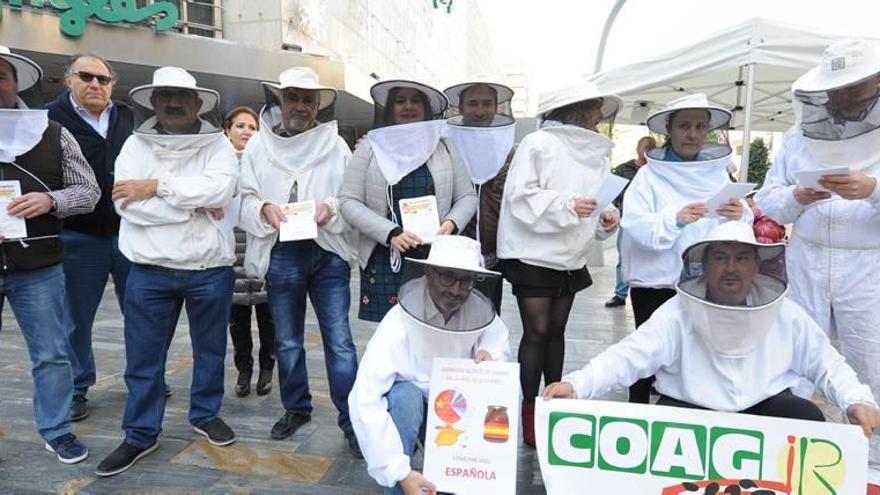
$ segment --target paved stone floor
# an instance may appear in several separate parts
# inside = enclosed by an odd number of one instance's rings
[[[74,425],[74,431],[88,446],[92,455],[84,462],[72,466],[62,465],[44,447],[34,428],[32,408],[32,385],[26,348],[10,309],[3,310],[0,337],[0,494],[61,493],[103,494],[108,493],[261,493],[334,494],[382,493],[380,487],[368,477],[364,462],[351,457],[336,423],[336,412],[330,401],[320,339],[314,314],[310,311],[307,317],[307,359],[314,405],[312,420],[286,441],[271,441],[268,430],[283,413],[276,386],[269,396],[238,398],[233,395],[236,373],[233,366],[231,340],[227,354],[226,395],[221,415],[237,433],[238,442],[225,448],[213,447],[194,433],[186,419],[192,363],[186,316],[181,317],[167,363],[167,380],[175,394],[168,401],[159,450],[123,474],[104,480],[93,475],[96,464],[122,441],[120,426],[126,390],[122,375],[124,365],[122,322],[109,284],[95,321],[94,340],[99,382],[89,393],[90,417]],[[614,282],[614,267],[591,268],[595,285],[577,296],[566,334],[566,372],[583,366],[591,357],[629,333],[633,325],[631,308],[604,309],[603,302],[611,295]],[[517,493],[545,493],[533,449],[519,446]],[[511,331],[511,345],[514,357],[521,335],[521,326],[514,298],[506,285],[502,314]],[[356,345],[362,354],[375,326],[358,320],[353,306],[351,318]],[[614,262],[613,242],[606,242],[606,260]],[[609,397],[620,401],[626,395],[620,390]],[[356,276],[351,291],[357,297]]]

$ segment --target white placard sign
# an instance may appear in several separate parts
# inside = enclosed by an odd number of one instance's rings
[[[435,195],[419,197],[399,200],[402,225],[403,229],[419,236],[424,243],[432,243],[440,227],[439,216]]]
[[[727,183],[710,198],[705,201],[707,205],[706,217],[716,217],[718,208],[722,205],[729,202],[733,198],[741,200],[758,185],[754,183]]]
[[[315,200],[309,200],[300,202],[279,205],[287,220],[280,225],[279,236],[281,242],[311,239],[317,238],[317,224],[314,219],[316,212]]]
[[[548,494],[587,493],[603,493],[652,495],[751,494],[781,495],[862,494],[866,488],[868,443],[858,426],[638,404],[600,401],[556,400],[546,402],[539,398],[536,407],[536,442],[541,472]]]
[[[826,175],[849,175],[851,172],[849,168],[845,167],[838,167],[834,168],[830,168],[813,170],[808,170],[796,172],[795,176],[799,185],[804,188],[808,188],[818,192],[831,192],[818,182],[820,178]]]
[[[630,181],[622,177],[610,173],[603,181],[600,186],[599,190],[596,195],[597,207],[591,216],[595,216],[608,207],[626,186]]]
[[[13,199],[22,195],[19,180],[2,180],[0,183],[0,234],[6,239],[19,239],[27,237],[26,222],[24,218],[14,217],[7,212],[7,208]]]
[[[519,421],[519,363],[485,361],[478,364],[468,359],[436,358],[433,362],[429,396],[425,444],[424,477],[436,484],[439,491],[460,494],[515,494]]]

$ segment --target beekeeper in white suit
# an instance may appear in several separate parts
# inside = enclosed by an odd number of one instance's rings
[[[678,294],[664,304],[636,331],[595,358],[582,369],[563,377],[562,381],[547,387],[543,397],[594,399],[621,385],[628,385],[645,376],[656,374],[656,388],[661,395],[658,405],[820,421],[825,420],[822,412],[814,403],[793,394],[790,389],[802,378],[810,380],[844,411],[851,422],[860,426],[868,436],[880,425],[880,414],[870,389],[859,382],[857,375],[830,343],[826,335],[799,305],[785,297],[787,290],[784,244],[757,244],[750,224],[731,220],[715,227],[704,240],[692,244],[683,254],[684,264],[677,287]]]
[[[732,198],[711,212],[706,201],[731,182],[726,168],[731,163],[732,150],[728,143],[712,143],[708,138],[709,132],[726,133],[732,115],[728,110],[712,104],[704,94],[696,93],[671,101],[665,108],[648,116],[647,125],[651,131],[666,136],[663,146],[646,152],[647,163],[632,180],[624,196],[621,241],[621,271],[624,281],[630,286],[631,301],[636,327],[647,321],[658,307],[675,295],[674,287],[681,269],[681,253],[693,242],[701,239],[718,224],[730,220],[741,220],[750,224],[753,220],[753,215],[745,200]],[[646,378],[631,386],[629,400],[633,402],[649,403],[651,390],[651,378]]]
[[[507,360],[509,356],[508,329],[494,311],[491,291],[497,287],[495,280],[501,274],[481,268],[479,242],[463,236],[436,236],[427,260],[407,259],[403,266],[403,282],[399,290],[399,304],[393,306],[379,324],[364,353],[354,386],[349,396],[349,408],[351,420],[371,476],[386,489],[385,494],[436,492],[434,484],[412,469],[410,459],[415,452],[416,442],[425,432],[428,388],[433,358],[472,358],[478,362],[486,360]]]
[[[880,108],[877,101],[880,94],[880,45],[860,40],[844,40],[827,47],[820,65],[799,78],[792,86],[797,124],[786,133],[781,149],[755,201],[764,214],[783,224],[793,223],[788,265],[792,299],[800,303],[826,332],[837,332],[842,353],[875,395],[880,393],[880,333],[876,323],[880,318],[880,197],[877,179],[880,173]],[[825,191],[806,188],[798,184],[797,173],[837,167],[849,168],[850,174],[825,176],[818,182]],[[869,481],[880,494],[880,437],[871,438],[869,457]],[[797,394],[810,395],[812,388],[798,387]]]

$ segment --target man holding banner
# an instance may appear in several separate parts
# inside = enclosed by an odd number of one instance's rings
[[[378,326],[364,353],[354,386],[349,396],[349,408],[351,420],[371,476],[386,489],[385,494],[436,493],[436,485],[411,468],[410,457],[415,454],[417,440],[424,440],[427,416],[428,387],[434,358],[471,358],[478,362],[489,360],[507,360],[509,356],[508,329],[495,312],[491,300],[499,273],[486,270],[480,265],[480,243],[463,236],[440,235],[435,238],[427,260],[405,259],[398,304],[392,307]]]
[[[692,244],[683,255],[684,267],[677,286],[678,294],[658,309],[650,319],[625,339],[603,352],[582,369],[547,387],[543,397],[592,399],[620,386],[628,386],[640,378],[656,374],[656,388],[662,396],[656,404],[661,405],[819,421],[824,421],[824,415],[814,403],[796,396],[789,390],[803,377],[813,382],[823,393],[843,410],[851,423],[861,426],[867,437],[880,425],[880,411],[869,388],[859,382],[854,371],[831,345],[824,333],[802,308],[785,297],[788,287],[784,244],[757,244],[750,225],[732,220],[718,226],[702,241]]]

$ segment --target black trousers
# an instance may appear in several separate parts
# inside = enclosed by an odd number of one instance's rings
[[[631,300],[636,326],[637,328],[650,318],[654,311],[676,294],[675,289],[660,289],[636,287],[630,287],[630,294]],[[654,376],[641,379],[629,387],[629,402],[638,403],[649,403],[651,390],[654,380]]]
[[[751,407],[739,412],[745,414],[824,422],[824,415],[817,405],[810,401],[795,395],[787,389]],[[707,408],[674,399],[667,396],[661,396],[656,405],[706,410]]]
[[[251,305],[232,305],[231,310],[229,331],[233,342],[234,352],[234,361],[236,368],[239,372],[252,372],[254,361],[252,356],[253,348],[253,341],[251,331]],[[259,360],[260,370],[273,370],[275,365],[275,354],[274,325],[268,303],[255,305],[260,345],[259,352]]]

